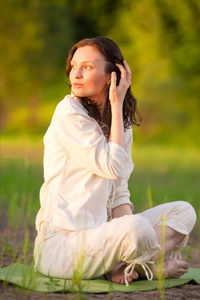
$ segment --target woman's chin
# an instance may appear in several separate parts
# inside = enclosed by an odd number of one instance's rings
[[[85,95],[80,91],[76,91],[72,89],[73,90],[71,90],[73,94],[77,97],[88,97]]]

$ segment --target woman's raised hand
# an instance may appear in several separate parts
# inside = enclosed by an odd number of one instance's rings
[[[121,64],[116,64],[116,65],[119,69],[121,73],[121,78],[118,86],[116,85],[117,79],[116,73],[112,71],[111,78],[111,83],[109,93],[109,98],[111,105],[111,114],[112,112],[111,127],[109,141],[117,144],[121,146],[125,149],[126,149],[125,137],[124,132],[123,111],[123,104],[126,93],[128,89],[131,84],[131,72],[129,67],[127,63],[124,61],[124,68]]]
[[[116,63],[116,65],[119,69],[121,73],[121,77],[118,87],[116,84],[117,80],[117,76],[115,72],[112,72],[111,75],[111,83],[109,93],[109,98],[111,103],[111,107],[114,104],[119,104],[123,105],[123,102],[127,91],[131,84],[131,71],[128,64],[124,60],[124,67],[121,65]]]

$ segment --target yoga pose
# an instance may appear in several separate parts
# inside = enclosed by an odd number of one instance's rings
[[[67,95],[57,106],[50,125],[44,137],[45,150],[44,155],[44,174],[45,180],[40,192],[41,207],[36,218],[36,227],[38,234],[36,238],[34,252],[36,269],[45,275],[69,279],[79,274],[85,279],[96,278],[104,274],[110,281],[127,285],[132,281],[138,278],[145,278],[149,280],[158,278],[158,259],[164,253],[170,253],[172,257],[164,261],[162,268],[162,276],[166,278],[177,278],[188,271],[189,264],[180,258],[180,249],[186,245],[188,237],[196,221],[196,215],[193,208],[189,203],[182,201],[166,203],[138,214],[134,214],[127,183],[133,168],[133,164],[131,156],[132,136],[132,125],[140,122],[140,115],[137,109],[136,100],[131,92],[131,72],[129,66],[124,60],[119,47],[110,39],[103,37],[97,37],[83,40],[73,46],[67,60],[67,73],[70,83],[71,95]]]

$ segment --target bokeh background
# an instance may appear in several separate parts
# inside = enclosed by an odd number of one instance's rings
[[[111,38],[119,45],[132,70],[133,78],[132,89],[138,101],[139,109],[143,117],[141,128],[135,128],[135,142],[161,143],[182,146],[200,146],[199,132],[200,124],[199,118],[200,108],[200,0],[103,0],[99,1],[93,0],[86,1],[82,0],[1,0],[0,18],[1,70],[0,84],[1,88],[1,138],[32,137],[42,137],[47,128],[56,105],[68,92],[65,75],[65,64],[69,49],[75,43],[81,39],[101,35]]]
[[[35,219],[40,206],[39,191],[43,181],[43,137],[50,123],[56,105],[70,92],[66,84],[65,67],[69,49],[81,39],[101,35],[111,38],[118,44],[131,68],[133,80],[132,89],[135,96],[138,100],[138,107],[143,119],[140,127],[133,126],[134,141],[131,155],[136,166],[129,180],[130,198],[134,205],[134,213],[140,212],[153,206],[176,200],[185,200],[191,203],[196,211],[198,219],[187,246],[182,254],[192,267],[199,267],[200,245],[200,125],[200,0],[0,0],[0,115],[1,142],[0,185],[0,264],[2,268],[13,262],[20,262],[33,265],[33,251],[36,234]]]
[[[138,106],[143,118],[140,128],[134,125],[133,160],[135,164],[135,169],[129,181],[129,187],[136,212],[167,201],[180,200],[187,200],[194,206],[198,216],[200,215],[200,139],[199,135],[200,123],[200,0],[45,0],[0,0],[0,35],[1,53],[0,57],[1,117],[1,162],[0,225],[17,229],[21,226],[23,232],[25,228],[35,235],[34,222],[39,206],[39,190],[43,182],[42,158],[43,154],[43,137],[48,127],[57,103],[62,100],[69,90],[66,84],[65,67],[69,49],[81,39],[101,35],[111,38],[118,44],[131,68],[133,77],[132,91],[138,100]],[[194,241],[198,242],[195,235]]]

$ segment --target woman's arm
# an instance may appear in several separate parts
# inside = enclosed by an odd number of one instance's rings
[[[117,218],[121,217],[125,215],[131,215],[133,214],[132,211],[131,205],[127,204],[123,204],[123,205],[118,206],[114,208],[113,207],[112,214],[112,218]]]
[[[102,131],[98,123],[89,116],[78,99],[74,99],[70,96],[67,96],[64,100],[59,103],[53,116],[51,124],[48,129],[44,139],[46,154],[45,153],[46,162],[52,161],[52,163],[56,162],[59,154],[64,159],[72,159],[78,167],[79,166],[101,177],[116,180],[117,178],[124,177],[125,170],[124,166],[127,160],[127,153],[119,144],[110,142],[108,143],[106,138],[102,133]]]
[[[131,84],[131,72],[128,65],[124,60],[124,67],[118,64],[115,65],[120,69],[121,73],[121,78],[118,86],[116,86],[116,81],[117,79],[115,71],[111,75],[111,83],[109,97],[111,105],[112,119],[111,125],[111,129],[109,141],[115,142],[121,146],[126,150],[125,136],[124,132],[123,113],[123,104],[124,100],[127,90]],[[131,205],[126,203],[118,206],[112,209],[112,218],[117,218],[121,217],[125,215],[132,215],[132,209]]]
[[[124,100],[127,90],[131,84],[131,72],[129,67],[127,63],[124,61],[124,68],[121,64],[116,64],[116,66],[120,69],[121,73],[121,77],[118,87],[116,84],[117,77],[115,72],[112,72],[111,77],[111,84],[109,93],[109,97],[111,105],[111,111],[112,115],[111,128],[109,141],[117,143],[125,149],[126,148],[125,143],[124,127],[123,120],[123,104]]]
[[[112,217],[112,213],[113,209],[119,206],[121,206],[125,204],[130,205],[131,209],[132,212],[134,207],[130,200],[130,193],[128,187],[128,181],[133,170],[134,166],[131,155],[132,144],[133,138],[132,129],[127,129],[125,132],[125,136],[126,146],[127,158],[125,166],[124,164],[125,173],[123,177],[113,181],[112,184],[112,188],[110,196],[110,202],[112,203],[111,207],[111,211],[108,211],[110,217]]]

